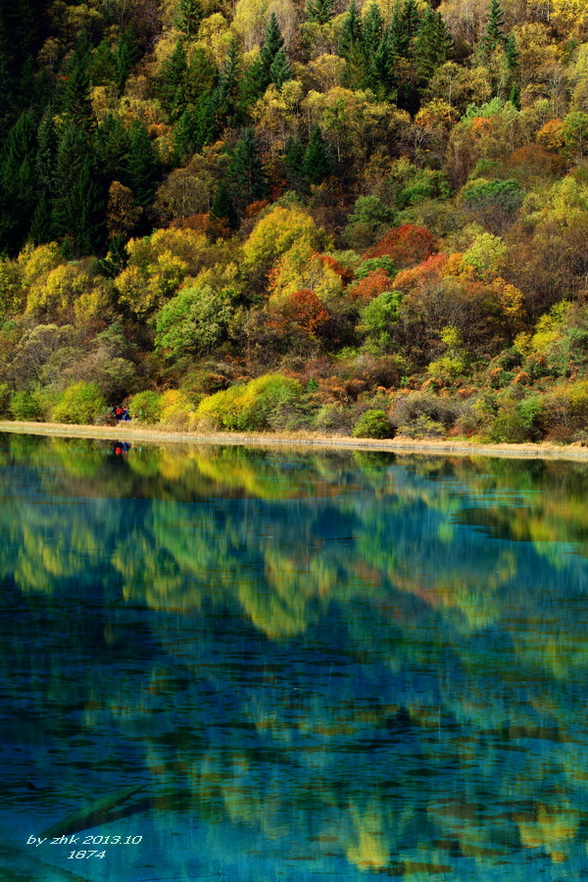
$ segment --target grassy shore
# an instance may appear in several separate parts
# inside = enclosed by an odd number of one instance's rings
[[[186,443],[296,448],[346,448],[354,450],[386,451],[407,454],[424,454],[479,456],[497,456],[542,459],[588,460],[588,448],[580,445],[529,444],[499,444],[477,443],[465,440],[434,439],[416,439],[400,436],[388,440],[360,439],[335,435],[330,436],[304,433],[265,434],[227,433],[201,433],[142,426],[124,421],[114,426],[79,425],[51,423],[8,421],[0,421],[0,432],[28,434],[57,437],[77,437],[147,443]]]

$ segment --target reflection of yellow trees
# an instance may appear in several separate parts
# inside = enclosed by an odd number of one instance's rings
[[[537,810],[535,821],[519,821],[519,833],[522,845],[527,848],[544,847],[554,862],[562,862],[568,859],[566,847],[575,836],[579,826],[579,819],[577,811],[569,805],[563,805],[556,808],[540,804]]]
[[[358,810],[351,807],[351,816],[354,827],[354,844],[349,846],[346,853],[349,860],[361,869],[377,869],[385,867],[389,863],[390,855],[384,837],[384,822],[380,811],[373,806],[363,811]]]

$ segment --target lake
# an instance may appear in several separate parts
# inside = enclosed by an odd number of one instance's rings
[[[2,674],[0,706],[4,796],[0,808],[0,878],[8,882],[73,880],[283,882],[355,882],[379,876],[414,880],[574,880],[588,875],[588,463],[334,452],[309,453],[211,446],[153,446],[0,434],[0,543]]]

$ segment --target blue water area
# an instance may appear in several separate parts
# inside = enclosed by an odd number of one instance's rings
[[[588,466],[576,463],[355,453],[302,454],[229,447],[133,446],[0,435],[0,629],[1,643],[0,728],[4,797],[0,806],[0,880],[77,880],[283,882],[354,882],[375,877],[406,877],[412,880],[568,880],[588,877],[588,564]]]

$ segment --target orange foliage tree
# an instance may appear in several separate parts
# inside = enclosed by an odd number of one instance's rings
[[[412,266],[420,263],[437,250],[436,240],[432,233],[424,227],[412,224],[406,224],[400,227],[396,227],[391,230],[374,246],[364,253],[363,259],[375,258],[385,256],[391,257],[397,267],[402,267]]]

